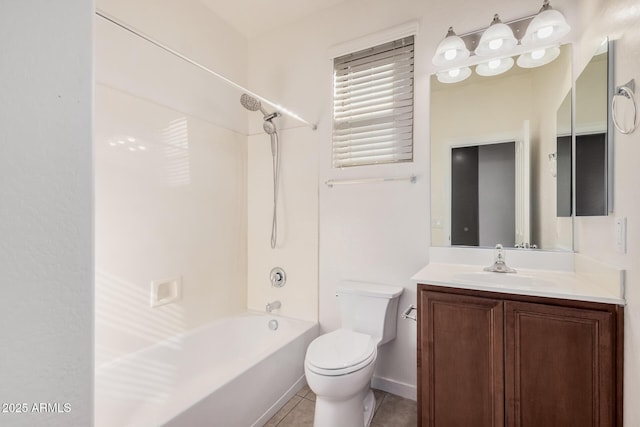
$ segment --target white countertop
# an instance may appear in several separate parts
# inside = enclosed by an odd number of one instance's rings
[[[613,273],[607,276],[586,270],[579,273],[571,271],[549,271],[545,270],[517,268],[517,273],[496,273],[483,271],[483,266],[448,263],[432,262],[415,274],[411,279],[418,283],[456,288],[525,295],[625,305],[623,280],[624,274],[623,270],[611,269]]]

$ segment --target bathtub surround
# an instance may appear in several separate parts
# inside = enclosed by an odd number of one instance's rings
[[[317,335],[317,323],[309,322],[258,313],[247,313],[203,325],[186,333],[160,342],[135,353],[129,354],[97,368],[96,375],[96,427],[159,425],[177,427],[215,425],[230,427],[244,427],[263,424],[304,385],[302,368],[306,347]],[[271,321],[278,322],[278,329],[268,328]],[[243,400],[250,404],[242,405]]]
[[[211,84],[213,77],[96,16],[95,186],[96,248],[96,361],[97,367],[217,319],[246,311],[246,114],[238,104],[236,93],[229,93],[224,85]],[[244,78],[246,41],[207,9],[196,4],[172,1],[157,3],[100,1],[97,6],[142,31],[224,73],[231,73],[242,82]],[[169,304],[154,306],[152,284],[171,279],[180,278],[180,297]],[[175,23],[175,19],[188,21],[190,25]],[[170,22],[186,30],[175,31]],[[220,115],[211,113],[212,108],[222,111]],[[226,54],[217,56],[212,48]]]
[[[209,74],[114,25],[96,15],[96,81],[210,122],[221,127],[234,130],[243,134],[247,134],[247,119],[245,114],[237,109],[238,91]],[[174,0],[161,1],[143,0],[132,2],[125,0],[96,0],[96,8],[120,20],[156,40],[241,85],[245,86],[247,71],[247,40],[226,22],[198,2]]]
[[[92,162],[92,30],[93,6],[91,1],[72,0],[63,4],[42,0],[2,2],[0,17],[1,82],[0,117],[0,287],[0,328],[2,332],[0,347],[0,402],[14,407],[0,407],[0,426],[88,426],[92,424],[93,311]]]
[[[318,237],[317,222],[318,208],[317,189],[318,183],[316,158],[318,151],[316,132],[307,127],[286,128],[286,118],[275,119],[278,126],[280,150],[280,168],[278,206],[278,240],[275,248],[271,250],[270,241],[273,199],[273,180],[269,137],[262,129],[262,120],[258,113],[250,116],[250,135],[248,139],[247,181],[248,259],[248,294],[247,305],[250,310],[264,311],[266,303],[275,300],[282,301],[281,315],[312,321],[318,321]],[[275,265],[286,270],[287,284],[280,288],[271,286],[270,272]],[[313,117],[301,111],[304,117]]]
[[[95,173],[96,202],[96,364],[102,364],[218,318],[244,311],[246,306],[246,269],[244,233],[246,147],[242,136],[193,117],[99,84],[96,88]],[[153,293],[152,283],[165,281],[170,278],[180,278],[180,298],[168,304],[156,306],[150,300]]]

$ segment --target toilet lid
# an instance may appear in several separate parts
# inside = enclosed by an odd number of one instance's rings
[[[326,375],[342,375],[359,369],[369,364],[376,354],[376,344],[374,340],[371,336],[345,329],[339,329],[330,333],[321,336],[315,339],[308,347],[306,357],[306,362],[311,369],[319,373]]]

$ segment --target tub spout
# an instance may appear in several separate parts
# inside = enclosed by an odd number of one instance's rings
[[[280,309],[281,307],[281,303],[279,300],[275,300],[275,301],[266,304],[266,310],[269,314],[270,313],[274,310]]]

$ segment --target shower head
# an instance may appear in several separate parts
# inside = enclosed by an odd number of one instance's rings
[[[261,107],[261,102],[255,98],[245,93],[244,92],[241,96],[240,101],[243,107],[250,111],[256,111],[260,109]]]
[[[265,116],[269,114],[263,108],[259,100],[245,93],[243,93],[240,98],[240,102],[243,107],[250,111],[256,111],[260,110]]]
[[[243,107],[250,111],[261,111],[264,117],[263,130],[269,135],[273,136],[277,131],[276,127],[272,120],[280,116],[279,112],[268,113],[262,106],[260,100],[245,93],[243,93],[240,98],[240,102]]]
[[[264,121],[263,126],[264,131],[269,135],[273,135],[277,130],[275,125],[270,119]]]

